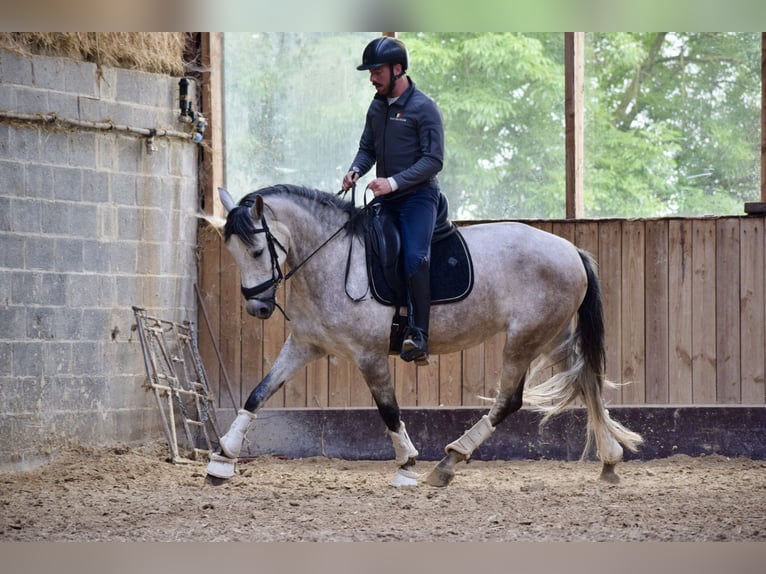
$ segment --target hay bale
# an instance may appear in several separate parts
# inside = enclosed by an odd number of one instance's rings
[[[13,32],[0,33],[0,47],[22,54],[63,57],[75,60],[93,62],[100,66],[126,68],[149,72],[179,76],[185,73],[184,53],[188,43],[193,41],[193,33],[165,32],[33,32],[26,33]]]

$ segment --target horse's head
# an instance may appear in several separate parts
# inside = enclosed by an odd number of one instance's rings
[[[224,236],[226,247],[233,257],[239,269],[241,277],[241,291],[246,300],[246,309],[249,314],[260,319],[268,319],[272,314],[276,305],[276,291],[283,277],[281,267],[287,255],[288,235],[285,226],[273,219],[269,222],[264,215],[264,202],[261,195],[251,196],[237,204],[225,189],[219,187],[219,192],[222,203],[228,215],[224,229]]]

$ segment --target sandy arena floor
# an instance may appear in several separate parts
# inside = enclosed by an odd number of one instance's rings
[[[395,469],[393,462],[353,461],[322,458],[290,460],[264,456],[238,466],[237,475],[219,488],[205,484],[205,464],[169,464],[165,444],[139,449],[124,447],[102,450],[73,449],[33,471],[0,473],[0,541],[259,541],[263,542],[332,541],[698,541],[766,541],[766,461],[710,456],[695,458],[681,456],[646,462],[628,462],[617,466],[622,482],[612,486],[598,480],[600,465],[596,462],[521,461],[475,461],[461,465],[451,486],[441,489],[425,485],[397,489],[388,485]],[[419,462],[416,469],[425,475],[436,462]]]

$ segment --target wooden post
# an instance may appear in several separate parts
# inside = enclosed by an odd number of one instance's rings
[[[766,32],[763,32],[761,40],[762,56],[761,79],[762,102],[761,109],[761,139],[760,168],[760,202],[749,202],[745,203],[745,212],[752,215],[766,215]]]
[[[762,69],[761,80],[762,96],[761,121],[761,202],[766,204],[766,32],[762,32]]]
[[[200,210],[210,215],[222,217],[224,211],[216,190],[224,181],[222,81],[223,54],[221,33],[201,33],[201,61],[203,65],[201,92],[201,111],[208,123],[202,146],[202,161],[199,168]],[[201,330],[198,343],[202,362],[206,365],[210,385],[217,394],[217,404],[238,407],[238,403],[231,404],[237,397],[225,399],[223,381],[228,383],[227,370],[234,365],[218,368],[220,358],[217,349],[221,334],[221,282],[222,244],[216,233],[200,224],[198,234],[199,259],[198,263],[199,295],[204,304],[198,306],[198,325],[206,324],[209,330]],[[232,384],[239,385],[239,380],[234,380]],[[203,309],[207,310],[208,316],[204,316]]]
[[[202,89],[202,101],[203,113],[209,123],[205,135],[203,151],[203,161],[201,177],[202,197],[205,213],[216,216],[223,216],[223,208],[218,197],[217,188],[224,185],[225,180],[224,165],[223,134],[223,33],[208,32],[203,34],[201,43],[203,72]]]
[[[583,159],[584,85],[583,77],[584,69],[584,32],[570,32],[565,34],[565,115],[566,191],[566,219],[575,219],[583,217]]]

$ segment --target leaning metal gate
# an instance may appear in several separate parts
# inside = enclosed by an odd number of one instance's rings
[[[216,442],[220,439],[213,401],[210,396],[207,378],[200,358],[195,331],[191,322],[185,321],[181,324],[148,315],[144,309],[133,306],[147,374],[147,386],[154,391],[169,445],[173,462],[186,462],[199,459],[200,455],[209,456],[212,451],[211,433]],[[184,430],[186,451],[181,452],[178,440],[178,426]]]

